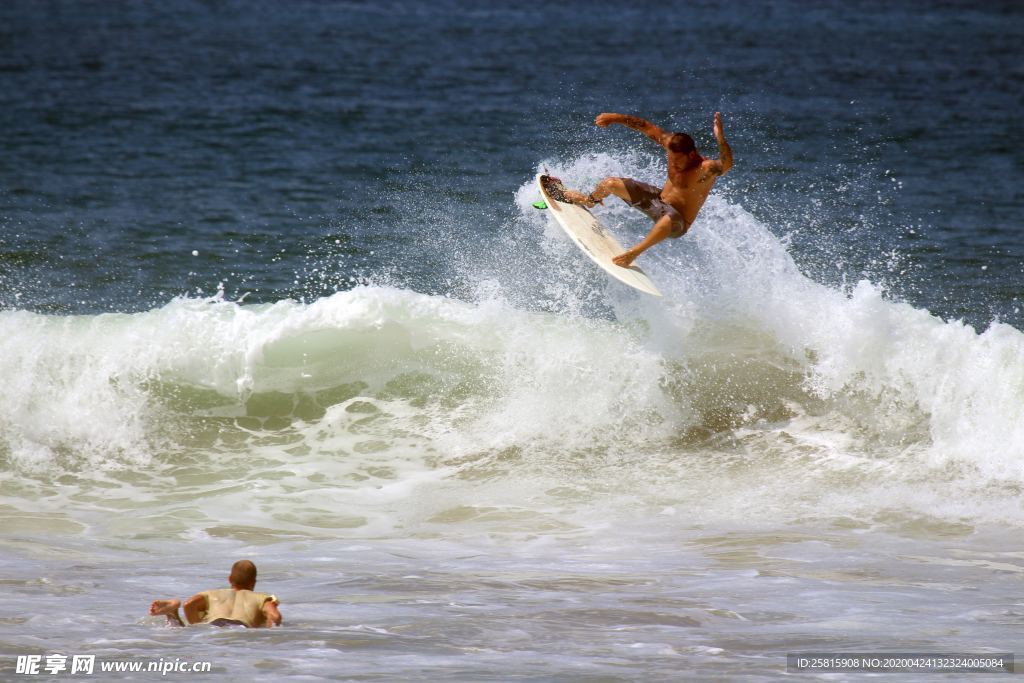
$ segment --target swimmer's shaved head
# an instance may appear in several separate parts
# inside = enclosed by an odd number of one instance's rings
[[[229,578],[230,585],[238,589],[249,590],[253,590],[255,586],[257,574],[256,566],[250,560],[239,560],[233,564]]]

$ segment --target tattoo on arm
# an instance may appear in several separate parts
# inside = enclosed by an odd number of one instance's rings
[[[627,127],[640,132],[652,139],[663,131],[649,121],[646,121],[637,116],[624,115],[623,117],[622,124]]]
[[[629,115],[623,115],[621,122],[621,124],[633,129],[642,131],[650,125],[647,121],[638,117]]]
[[[733,164],[733,156],[731,148],[723,136],[718,142],[720,152],[719,169],[719,173],[723,174],[731,168]]]
[[[636,131],[640,132],[653,141],[663,146],[666,144],[665,139],[665,132],[654,124],[639,117],[628,115],[621,115],[619,123]]]

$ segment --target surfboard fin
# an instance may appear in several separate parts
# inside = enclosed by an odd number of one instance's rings
[[[549,208],[545,201],[541,200],[532,203],[533,207],[540,210],[543,210]]]

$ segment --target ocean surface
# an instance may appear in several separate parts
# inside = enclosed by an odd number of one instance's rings
[[[15,670],[19,655],[96,655],[98,680],[769,681],[786,675],[786,654],[803,652],[1024,652],[1024,7],[1019,2],[360,3],[12,1],[0,4],[0,680],[32,680]],[[721,110],[735,162],[686,236],[657,246],[638,261],[666,295],[646,297],[606,277],[533,207],[535,173],[545,168],[587,190],[607,174],[660,183],[666,167],[660,150],[642,136],[592,119],[604,110],[638,115],[691,134],[708,156],[717,156],[711,122]],[[223,586],[232,561],[250,557],[259,567],[258,589],[277,594],[285,627],[257,630],[170,627],[146,614],[151,601]],[[627,245],[646,233],[649,221],[611,199],[594,212]],[[211,662],[212,672],[99,674],[99,662]],[[961,680],[962,675],[907,674],[894,679]]]

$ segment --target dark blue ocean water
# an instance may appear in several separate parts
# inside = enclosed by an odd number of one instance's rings
[[[735,5],[699,1],[680,5],[563,3],[537,6],[450,2],[21,2],[0,4],[0,306],[47,312],[135,311],[162,305],[175,295],[249,294],[245,301],[310,300],[369,277],[420,291],[460,295],[467,265],[451,265],[452,252],[502,248],[496,238],[513,230],[513,195],[545,160],[640,149],[660,163],[649,142],[625,129],[599,130],[590,122],[602,110],[632,113],[693,134],[702,150],[714,156],[711,113],[721,109],[738,164],[717,190],[788,238],[791,250],[810,277],[835,286],[867,277],[913,305],[983,326],[996,316],[1019,326],[1024,220],[1022,126],[1024,8],[1017,2],[771,2]]]

